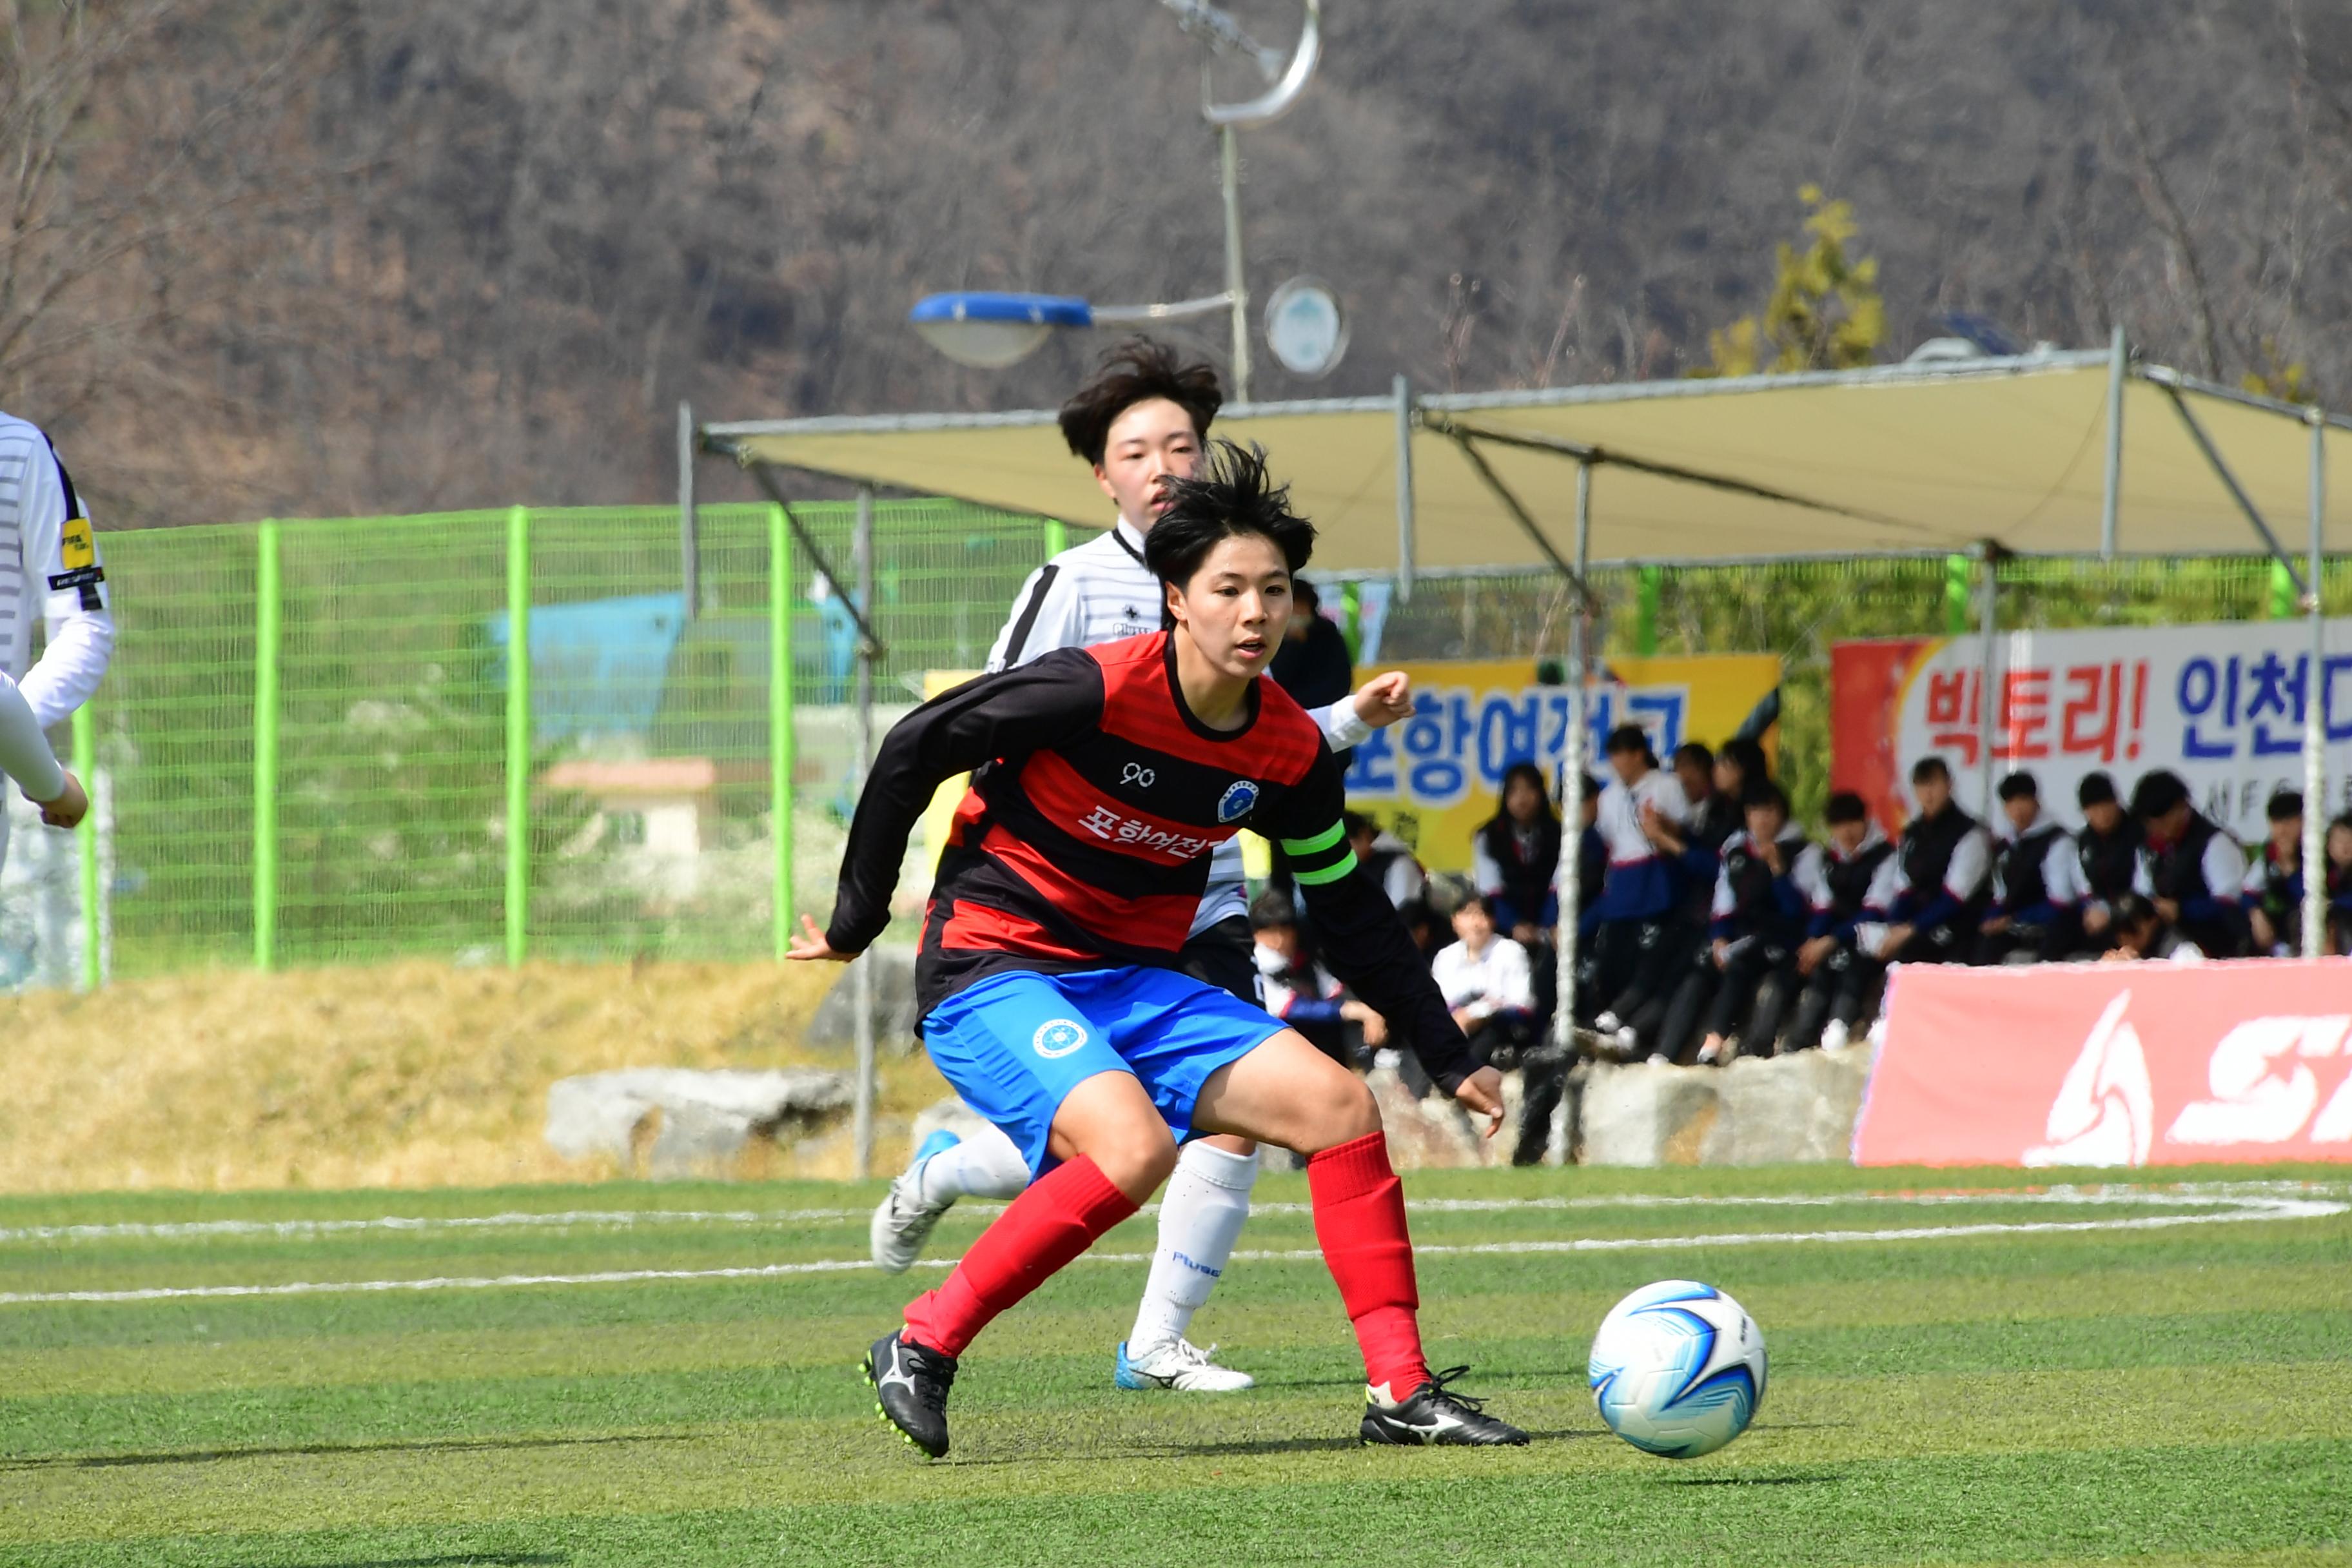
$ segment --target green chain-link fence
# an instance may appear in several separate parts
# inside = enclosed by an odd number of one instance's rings
[[[410,953],[482,962],[514,956],[756,958],[774,952],[778,887],[813,913],[828,907],[848,800],[856,630],[797,542],[776,556],[782,515],[764,504],[700,508],[698,605],[684,613],[675,510],[637,508],[480,512],[111,532],[104,541],[121,632],[114,665],[77,735],[98,767],[109,970],[127,976],[194,965],[349,962]],[[1828,647],[1839,638],[1971,629],[1972,562],[1902,561],[1601,573],[1605,651],[1772,651],[1785,658],[1782,754],[1801,810],[1815,810],[1826,787]],[[877,733],[914,698],[923,670],[979,666],[1024,576],[1061,542],[1059,526],[940,500],[876,504],[874,618],[889,653],[877,678]],[[2265,561],[2009,563],[2000,569],[2003,624],[2048,626],[2252,618],[2292,611]],[[1565,646],[1567,601],[1556,578],[1534,574],[1424,581],[1384,618],[1379,658],[1557,657]],[[828,560],[848,577],[855,508],[844,502],[799,509]],[[509,614],[529,615],[528,680],[509,682]],[[2334,564],[2329,607],[2352,610],[2352,565]],[[778,816],[777,738],[788,741],[789,811]],[[791,677],[781,691],[770,679],[780,623]],[[529,825],[524,843],[509,839],[518,805]]]

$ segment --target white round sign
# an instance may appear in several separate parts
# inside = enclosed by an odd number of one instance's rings
[[[1265,321],[1265,337],[1275,356],[1292,374],[1310,379],[1322,377],[1335,368],[1344,354],[1348,339],[1347,325],[1336,295],[1327,284],[1308,275],[1292,278],[1276,288],[1267,301]]]

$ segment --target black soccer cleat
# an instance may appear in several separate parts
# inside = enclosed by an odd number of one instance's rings
[[[877,1412],[900,1433],[908,1443],[933,1459],[944,1457],[949,1450],[950,1439],[945,1413],[948,1395],[960,1365],[956,1358],[905,1340],[902,1331],[895,1331],[873,1344],[862,1368],[877,1395]]]
[[[1367,1409],[1359,1430],[1364,1445],[1425,1446],[1524,1446],[1530,1440],[1527,1432],[1483,1413],[1483,1399],[1452,1392],[1446,1385],[1469,1371],[1465,1365],[1435,1373],[1403,1399],[1392,1405],[1383,1404],[1378,1389],[1368,1389]]]

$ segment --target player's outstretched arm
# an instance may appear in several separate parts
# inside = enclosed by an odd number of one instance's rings
[[[1349,696],[1328,706],[1309,710],[1309,715],[1335,752],[1363,743],[1375,731],[1409,718],[1413,710],[1409,675],[1402,671],[1389,671],[1372,679]]]
[[[1301,788],[1288,795],[1283,822],[1275,826],[1324,942],[1325,961],[1337,975],[1404,1034],[1433,1080],[1460,1101],[1488,1118],[1488,1137],[1499,1131],[1504,1113],[1499,1073],[1477,1063],[1400,916],[1356,861],[1339,823],[1342,795],[1336,763],[1326,751]]]
[[[834,915],[823,939],[827,951],[793,956],[847,958],[864,951],[886,928],[899,867],[912,830],[941,783],[993,760],[1023,757],[1100,722],[1103,702],[1101,667],[1082,650],[1061,650],[1009,670],[975,679],[923,704],[894,726],[882,742],[856,808],[845,850]]]

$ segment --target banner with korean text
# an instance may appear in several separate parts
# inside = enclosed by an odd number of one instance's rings
[[[2243,839],[2262,837],[2264,805],[2274,789],[2303,787],[2301,752],[2307,702],[2317,700],[2325,725],[2331,814],[2352,805],[2352,619],[2326,622],[2326,658],[2314,670],[2307,622],[2284,621],[2068,631],[2021,631],[1998,639],[1990,684],[1995,775],[2020,769],[2034,773],[2044,803],[2071,822],[2076,785],[2091,771],[2107,772],[2125,798],[2142,773],[2166,767],[2186,779],[2200,809]],[[1841,642],[1832,653],[1832,788],[1857,791],[1891,832],[1908,814],[1908,769],[1924,755],[1939,754],[1954,768],[1962,804],[1976,810],[1980,717],[1987,694],[1979,638]]]
[[[1890,978],[1885,1032],[1854,1135],[1853,1162],[1864,1165],[2137,1166],[2193,1163],[2352,1160],[2352,960],[2333,958],[2182,964],[2147,963],[2011,967],[1899,966]]]
[[[1409,673],[1414,691],[1414,715],[1355,750],[1346,782],[1349,805],[1374,817],[1407,843],[1432,871],[1469,869],[1474,835],[1496,812],[1502,775],[1515,762],[1532,761],[1541,768],[1558,797],[1570,707],[1567,687],[1538,682],[1532,660],[1384,663],[1360,670],[1359,677],[1394,668]],[[1587,755],[1591,772],[1603,772],[1601,745],[1610,729],[1627,722],[1643,725],[1662,760],[1685,740],[1717,744],[1738,734],[1752,734],[1774,755],[1777,742],[1771,721],[1781,671],[1777,656],[1612,658],[1590,689]]]

